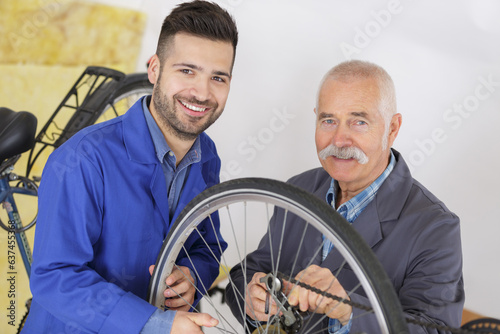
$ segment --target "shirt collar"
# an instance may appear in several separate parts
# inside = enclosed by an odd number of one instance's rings
[[[376,180],[360,193],[341,205],[336,210],[347,220],[352,223],[373,199],[378,190],[394,168],[396,162],[394,154],[391,149],[391,155],[390,162],[384,171]],[[330,186],[326,196],[326,201],[335,209],[335,197],[338,187],[338,182],[332,178]]]
[[[157,157],[161,164],[164,160],[172,160],[174,167],[175,165],[175,157],[173,152],[167,143],[164,136],[156,122],[150,112],[148,105],[151,100],[151,96],[144,96],[142,103],[143,110],[148,128],[153,141]],[[200,140],[199,135],[186,155],[183,160],[189,164],[201,161],[201,147]],[[166,157],[164,156],[170,152],[172,152],[169,156]]]

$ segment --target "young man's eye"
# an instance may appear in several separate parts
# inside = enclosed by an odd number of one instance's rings
[[[181,69],[180,71],[185,74],[191,74],[193,73],[192,70],[188,69]]]
[[[222,82],[222,83],[226,81],[222,78],[217,76],[213,76],[215,77],[212,77],[212,79],[218,82]]]

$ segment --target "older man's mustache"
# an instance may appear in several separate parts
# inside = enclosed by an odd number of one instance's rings
[[[365,153],[356,147],[338,147],[332,144],[331,144],[319,152],[319,156],[323,161],[330,156],[333,156],[340,159],[356,159],[360,164],[364,164],[368,163],[369,159]]]

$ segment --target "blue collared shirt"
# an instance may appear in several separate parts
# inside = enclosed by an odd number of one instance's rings
[[[339,206],[336,210],[341,215],[350,223],[354,223],[355,220],[374,198],[377,192],[394,168],[396,162],[394,154],[391,152],[390,163],[381,175],[376,180],[360,193],[346,202]],[[339,321],[335,319],[330,319],[329,326],[329,333],[345,334],[348,333],[351,327],[351,320],[347,325],[342,327]],[[338,188],[338,182],[332,178],[330,187],[326,196],[326,200],[334,209],[336,200],[335,196]],[[325,238],[323,248],[322,259],[324,260],[334,247],[330,240]]]
[[[168,195],[168,201],[170,220],[173,217],[180,197],[181,192],[190,168],[192,164],[201,161],[201,147],[199,137],[197,137],[193,145],[176,168],[176,158],[174,153],[168,145],[159,127],[152,116],[148,107],[148,102],[152,99],[148,96],[143,98],[143,110],[145,117],[154,145],[157,157],[161,164],[165,176]]]

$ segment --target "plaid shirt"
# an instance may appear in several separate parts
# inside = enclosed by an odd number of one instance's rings
[[[390,163],[381,175],[370,185],[360,193],[348,201],[344,203],[337,208],[337,212],[345,218],[349,223],[353,223],[355,220],[374,198],[378,190],[392,171],[396,163],[394,155],[391,150],[391,156]],[[329,326],[329,333],[344,334],[349,333],[351,325],[351,320],[346,326],[342,327],[339,321],[335,319],[330,319]],[[334,209],[335,207],[335,195],[338,188],[338,183],[332,177],[331,185],[327,193],[326,200]],[[333,245],[329,239],[324,238],[322,258],[324,260],[333,248]]]

